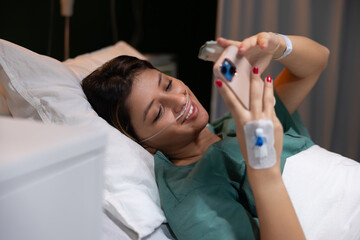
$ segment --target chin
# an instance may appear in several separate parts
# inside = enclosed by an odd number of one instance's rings
[[[205,128],[208,123],[209,119],[209,114],[198,100],[191,90],[188,88],[189,93],[191,97],[191,100],[195,103],[199,110],[199,112],[196,120],[195,125],[196,132],[200,132]]]
[[[207,111],[201,106],[201,109],[199,109],[199,115],[198,115],[195,127],[196,127],[196,132],[199,133],[207,126],[209,119],[209,115]]]

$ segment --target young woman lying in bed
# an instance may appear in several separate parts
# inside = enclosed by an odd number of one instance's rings
[[[273,33],[260,33],[240,42],[219,38],[217,43],[223,47],[236,45],[240,54],[244,55],[252,65],[250,97],[250,110],[246,110],[237,100],[227,86],[217,79],[215,83],[231,113],[208,126],[209,115],[188,87],[181,81],[161,73],[146,61],[127,56],[120,56],[106,63],[83,80],[82,87],[94,110],[109,123],[154,154],[156,178],[164,211],[171,228],[178,239],[260,239],[299,239],[323,237],[330,233],[327,229],[339,228],[339,232],[333,233],[331,237],[344,237],[343,233],[349,230],[348,226],[334,226],[315,217],[318,231],[314,231],[308,212],[301,204],[305,202],[306,192],[301,186],[292,187],[294,199],[290,200],[284,175],[289,183],[293,185],[292,177],[301,169],[299,161],[294,161],[284,170],[285,163],[295,156],[302,158],[313,155],[333,157],[330,153],[314,145],[295,111],[308,94],[327,65],[329,50],[323,46],[307,38],[298,36],[288,36],[292,43],[292,53],[281,58],[287,48],[287,44],[284,37]],[[259,170],[251,168],[246,148],[244,127],[247,123],[269,118],[273,124],[276,156],[276,163],[273,167]],[[260,76],[272,59],[277,59],[285,68],[274,81],[268,76],[264,82],[264,89],[259,88],[262,82]],[[346,217],[353,219],[349,226],[360,221],[360,208],[357,213]],[[350,193],[342,193],[342,198],[355,199],[355,203],[359,201],[360,194],[349,197]],[[357,177],[360,168],[353,160],[341,159],[357,169]],[[319,162],[312,167],[316,176],[322,167]],[[305,181],[313,176],[300,174],[296,180]],[[311,196],[307,198],[321,202],[325,197]],[[360,233],[355,230],[348,236],[359,237]],[[295,198],[299,195],[304,198],[300,201]],[[338,213],[332,211],[331,216],[336,217]],[[274,97],[277,103],[274,108]]]

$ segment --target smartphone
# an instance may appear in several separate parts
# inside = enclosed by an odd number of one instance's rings
[[[213,72],[216,78],[221,79],[233,92],[239,101],[246,109],[250,109],[250,80],[252,67],[248,61],[244,56],[238,54],[238,49],[235,45],[231,45],[226,48],[218,59],[215,63],[213,68]]]

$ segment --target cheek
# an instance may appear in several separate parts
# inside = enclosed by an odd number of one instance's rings
[[[166,136],[167,134],[167,132],[171,132],[170,130],[172,126],[170,125],[169,127],[168,125],[170,121],[169,120],[167,121],[162,121],[161,123],[157,124],[155,124],[155,126],[144,125],[143,121],[133,121],[133,125],[135,133],[136,133],[140,140],[143,139],[145,139],[151,137],[156,134],[162,131],[158,136],[156,136],[152,142],[157,142],[163,135]],[[165,130],[161,131],[167,126],[168,126]]]
[[[150,146],[159,149],[159,150],[171,148],[175,146],[181,147],[180,146],[194,140],[198,135],[206,126],[209,120],[209,116],[206,110],[200,105],[199,110],[199,115],[196,121],[189,124],[179,125],[174,122],[169,126],[168,125],[174,118],[168,119],[157,126],[153,127],[146,127],[140,124],[135,130],[138,135],[141,139],[144,139],[154,135],[163,129],[167,126],[168,127],[155,137],[147,142]]]
[[[209,120],[209,115],[207,111],[205,109],[200,103],[198,106],[199,110],[198,121],[200,125],[205,125],[205,127],[208,122]]]

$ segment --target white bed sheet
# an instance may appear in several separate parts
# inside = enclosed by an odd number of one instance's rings
[[[103,221],[102,236],[101,240],[129,240],[138,239],[137,234],[125,226],[119,221],[112,217],[110,213],[104,211],[103,216]],[[177,239],[172,234],[169,229],[168,225],[163,223],[160,227],[156,228],[155,231],[148,236],[143,238],[143,240],[169,240]]]
[[[316,145],[287,159],[283,174],[283,179],[286,187],[307,239],[312,240],[360,240],[360,164],[355,161],[324,149]]]

